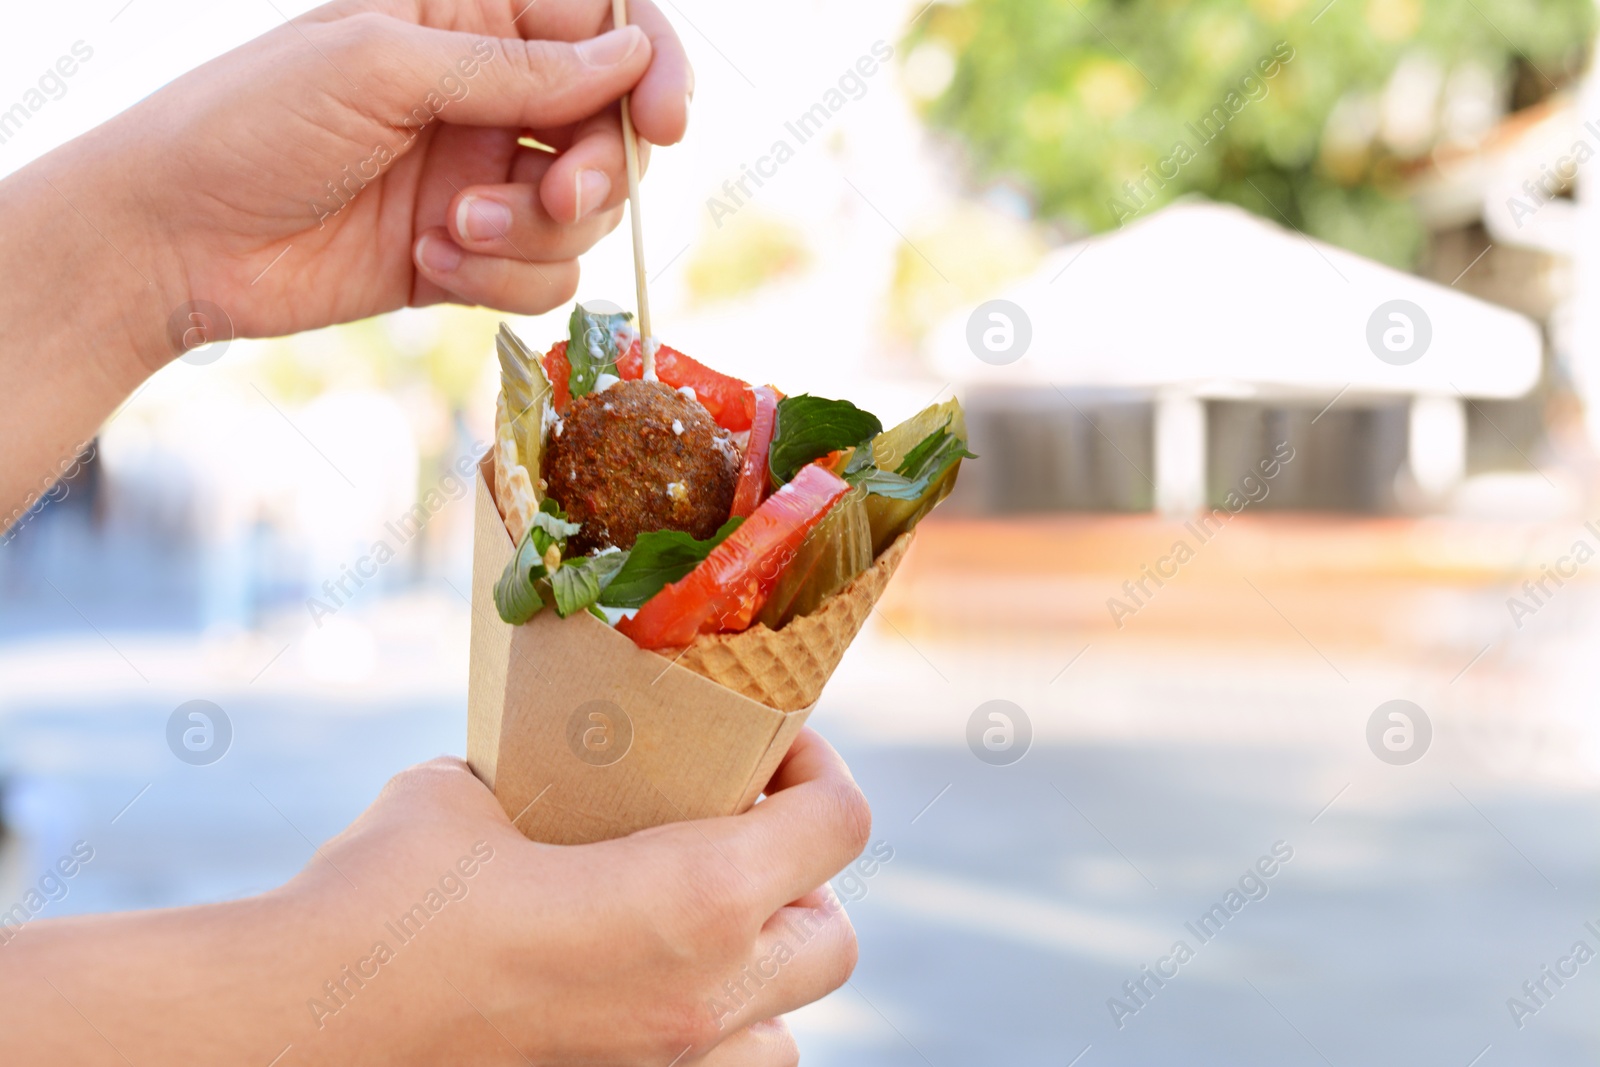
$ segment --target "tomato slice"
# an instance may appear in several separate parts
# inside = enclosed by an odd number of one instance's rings
[[[751,515],[765,497],[769,485],[768,454],[775,423],[777,404],[781,396],[773,386],[767,385],[753,388],[754,412],[750,428],[750,434],[741,471],[734,495],[730,517],[742,517]]]
[[[795,478],[772,494],[726,539],[684,578],[665,587],[630,617],[616,626],[642,648],[657,649],[689,645],[699,633],[736,632],[748,627],[778,579],[812,529],[850,487],[843,479],[815,463],[805,466]]]
[[[661,345],[656,352],[656,373],[659,380],[675,389],[687,386],[693,389],[699,401],[718,424],[731,431],[736,432],[751,428],[755,405],[749,385],[741,380],[721,373],[668,346]],[[627,351],[620,356],[617,365],[618,377],[625,379],[639,379],[643,368],[641,341],[635,339]]]
[[[568,341],[558,341],[543,358],[542,364],[545,375],[551,384],[553,393],[552,402],[554,408],[557,412],[566,411],[570,398],[570,365],[567,354]]]

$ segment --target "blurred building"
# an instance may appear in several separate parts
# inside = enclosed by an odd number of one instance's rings
[[[1230,206],[1185,201],[1122,229],[1059,249],[1036,272],[938,330],[929,347],[933,366],[968,395],[973,448],[989,462],[974,465],[963,491],[966,507],[986,513],[1066,510],[1183,513],[1220,504],[1274,457],[1271,492],[1260,496],[1262,508],[1380,513],[1446,507],[1473,466],[1475,415],[1486,402],[1510,402],[1529,395],[1542,379],[1543,339],[1535,323],[1523,315],[1321,243]],[[1002,325],[1010,351],[985,351],[984,334],[991,321]]]

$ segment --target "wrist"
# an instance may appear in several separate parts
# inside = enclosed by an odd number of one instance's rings
[[[140,167],[134,154],[103,142],[112,132],[104,127],[78,138],[27,166],[0,185],[0,214],[13,226],[0,247],[0,270],[11,282],[0,303],[19,334],[49,348],[54,357],[75,360],[84,379],[114,390],[113,404],[144,379],[182,353],[169,338],[168,319],[189,296],[180,259],[169,238],[170,225],[158,225],[154,198],[138,188]],[[112,174],[102,163],[111,157],[123,160]]]

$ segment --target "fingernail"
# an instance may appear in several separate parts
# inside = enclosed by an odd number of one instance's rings
[[[644,35],[636,26],[629,25],[577,44],[575,50],[580,59],[586,64],[593,67],[607,67],[615,65],[629,57],[638,46]]]
[[[580,220],[602,207],[609,195],[612,183],[604,172],[590,169],[579,170],[575,177],[575,220]]]
[[[427,235],[420,239],[416,256],[423,267],[437,273],[449,273],[458,268],[462,261],[463,255],[462,250],[453,243],[435,235]]]
[[[685,107],[685,131],[686,133],[692,111],[693,92],[686,94]]]
[[[460,238],[470,241],[482,241],[505,236],[512,225],[512,212],[508,206],[495,200],[466,196],[459,204],[456,217],[456,229]]]

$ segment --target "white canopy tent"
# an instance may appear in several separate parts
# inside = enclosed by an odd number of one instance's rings
[[[1411,466],[1423,488],[1442,493],[1463,475],[1465,458],[1466,399],[1521,397],[1536,385],[1541,371],[1542,338],[1534,322],[1518,314],[1306,237],[1231,206],[1185,201],[1117,231],[1061,248],[1030,277],[995,296],[1015,308],[983,306],[941,324],[928,345],[932,370],[960,386],[1065,387],[1091,386],[1146,390],[1156,399],[1157,506],[1166,513],[1193,510],[1204,497],[1206,398],[1325,400],[1388,395],[1411,398]]]

